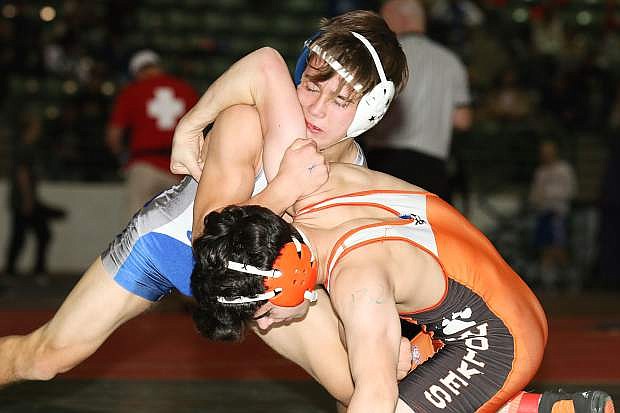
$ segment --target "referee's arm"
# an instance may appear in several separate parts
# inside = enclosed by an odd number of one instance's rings
[[[473,114],[471,108],[468,106],[461,106],[455,108],[453,112],[452,119],[453,127],[460,131],[464,131],[469,130],[471,126],[473,121]]]

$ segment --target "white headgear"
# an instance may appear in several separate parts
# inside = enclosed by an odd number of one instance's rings
[[[360,99],[354,118],[347,131],[347,137],[356,137],[376,125],[382,118],[385,114],[395,94],[395,87],[393,82],[387,79],[378,54],[370,42],[363,36],[355,32],[351,33],[362,42],[368,49],[372,57],[381,81]]]
[[[376,85],[360,99],[354,118],[347,131],[345,139],[356,137],[374,126],[380,121],[385,114],[395,94],[395,87],[393,82],[387,79],[378,54],[370,42],[362,35],[356,32],[351,32],[353,36],[361,41],[370,53],[380,78],[380,82]],[[341,76],[348,83],[353,82],[353,77],[338,61],[317,45],[310,45],[321,33],[317,33],[313,38],[309,39],[306,43],[306,47],[298,60],[297,66],[295,70],[295,81],[297,85],[300,82],[303,71],[307,64],[308,53],[313,52],[331,66],[333,70]],[[351,87],[358,92],[363,86],[358,83]]]

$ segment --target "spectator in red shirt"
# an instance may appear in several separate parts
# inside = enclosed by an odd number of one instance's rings
[[[191,86],[184,81],[165,73],[161,65],[159,56],[151,50],[141,50],[133,55],[129,64],[129,69],[135,80],[125,87],[116,99],[114,109],[107,128],[106,142],[111,152],[120,157],[125,151],[123,140],[124,131],[129,128],[128,156],[125,166],[128,207],[129,215],[133,214],[155,195],[177,183],[178,179],[169,172],[170,154],[174,130],[178,121],[197,101],[197,95]]]

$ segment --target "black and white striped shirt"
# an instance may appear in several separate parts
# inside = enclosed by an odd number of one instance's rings
[[[378,130],[372,134],[370,143],[371,147],[384,147],[415,150],[440,159],[448,159],[452,132],[452,115],[455,108],[470,105],[470,96],[466,69],[459,59],[453,52],[422,35],[408,34],[398,38],[407,58],[410,77],[407,85],[379,125]]]

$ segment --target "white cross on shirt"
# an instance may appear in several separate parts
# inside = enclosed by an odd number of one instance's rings
[[[147,101],[147,114],[156,120],[157,128],[164,130],[169,130],[174,129],[177,119],[184,113],[185,105],[183,101],[175,97],[173,89],[169,87],[159,87],[154,90],[154,98]]]

